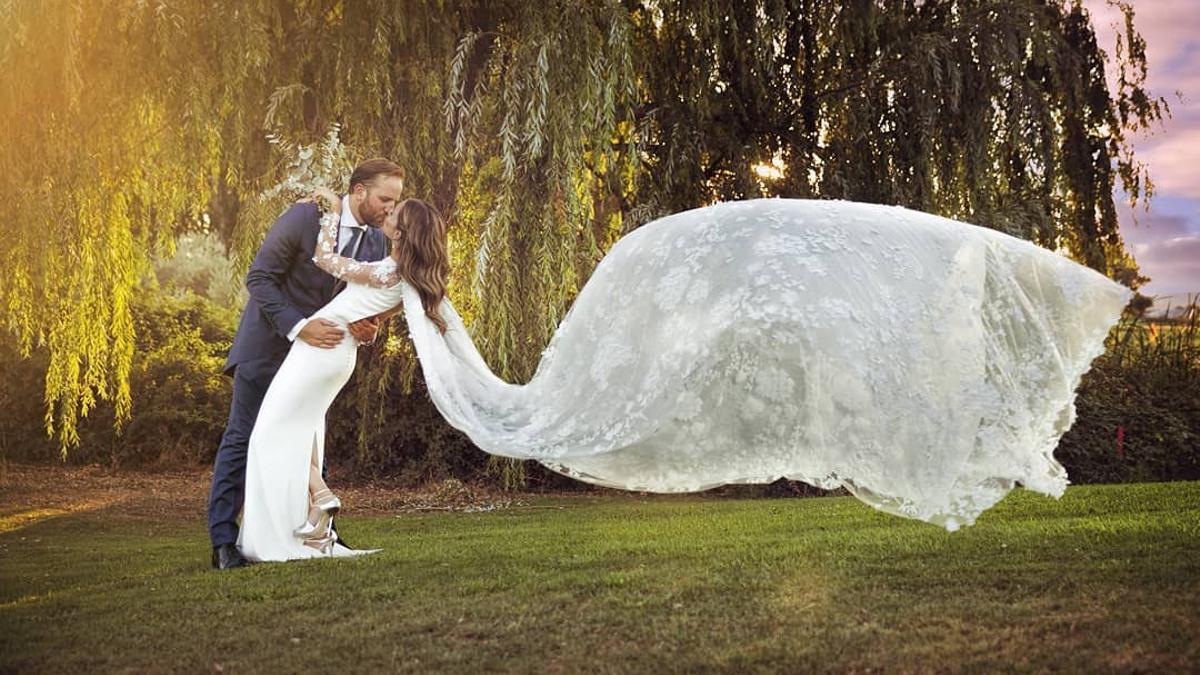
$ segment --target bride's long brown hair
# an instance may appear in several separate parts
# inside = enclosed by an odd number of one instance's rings
[[[446,295],[450,268],[447,247],[447,231],[445,223],[433,206],[419,199],[409,198],[397,205],[398,214],[397,227],[403,234],[395,243],[393,252],[400,275],[419,292],[425,313],[444,335],[447,329],[447,324],[437,311],[437,307]]]

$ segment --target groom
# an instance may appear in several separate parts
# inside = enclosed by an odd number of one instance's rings
[[[237,517],[243,506],[248,439],[267,389],[294,340],[302,340],[317,348],[334,348],[344,337],[343,331],[333,321],[306,318],[328,302],[344,285],[311,262],[319,232],[319,214],[315,203],[294,204],[273,223],[248,272],[245,284],[250,295],[223,371],[234,378],[231,412],[215,460],[208,510],[213,568],[222,569],[238,568],[248,563],[236,547],[238,532]],[[364,161],[351,174],[348,197],[343,200],[337,247],[341,254],[363,262],[379,261],[386,255],[386,237],[378,228],[397,204],[403,188],[404,169],[389,160],[378,158]],[[376,319],[365,319],[349,325],[351,334],[362,343],[373,342],[378,328]]]

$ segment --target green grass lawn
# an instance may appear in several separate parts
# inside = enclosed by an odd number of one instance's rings
[[[210,570],[203,515],[162,521],[109,508],[43,519],[0,535],[0,670],[8,672],[161,671],[285,672],[374,671],[656,672],[669,671],[1153,671],[1200,670],[1200,482],[1072,487],[1061,501],[1018,490],[970,527],[957,533],[879,513],[851,498],[752,500],[609,496],[532,500],[535,507],[489,512],[343,518],[342,529],[352,544],[385,550],[365,558],[273,564],[220,573]]]

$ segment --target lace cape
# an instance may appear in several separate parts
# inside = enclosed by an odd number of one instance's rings
[[[432,400],[446,419],[489,454],[534,460],[577,479],[618,488],[659,492],[697,491],[727,483],[767,483],[784,476],[827,489],[842,486],[873,507],[956,530],[1002,498],[1017,483],[1057,498],[1069,481],[1051,452],[1075,419],[1074,392],[1133,291],[1049,250],[996,231],[901,208],[847,202],[765,199],[721,204],[676,214],[645,225],[619,240],[595,270],[551,340],[528,384],[508,384],[490,372],[448,299],[439,309],[451,328],[442,336],[424,314],[415,289],[403,283],[405,314]]]

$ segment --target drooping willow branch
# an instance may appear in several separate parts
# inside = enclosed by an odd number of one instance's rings
[[[50,354],[46,383],[47,423],[67,447],[75,441],[75,421],[101,399],[113,400],[119,420],[129,409],[133,329],[129,308],[151,254],[169,251],[179,233],[214,230],[244,266],[275,215],[256,197],[289,169],[272,152],[268,133],[307,145],[339,124],[343,141],[363,155],[387,155],[407,167],[412,194],[430,199],[451,220],[452,294],[494,370],[513,381],[530,377],[546,342],[598,260],[621,233],[655,216],[723,199],[768,195],[843,198],[900,204],[992,226],[1057,249],[1134,286],[1142,280],[1119,237],[1112,194],[1117,182],[1135,200],[1153,190],[1125,135],[1169,114],[1164,102],[1145,91],[1146,51],[1127,3],[1117,58],[1119,91],[1109,92],[1091,20],[1077,0],[886,0],[849,3],[827,0],[516,1],[306,0],[302,2],[193,0],[95,0],[84,2],[0,2],[0,133],[0,198],[4,202],[0,298],[10,339]],[[387,391],[388,378],[414,376],[409,351],[381,352],[363,366],[373,392]],[[764,179],[753,167],[778,162],[780,177]],[[370,414],[384,414],[387,397],[375,396]]]

